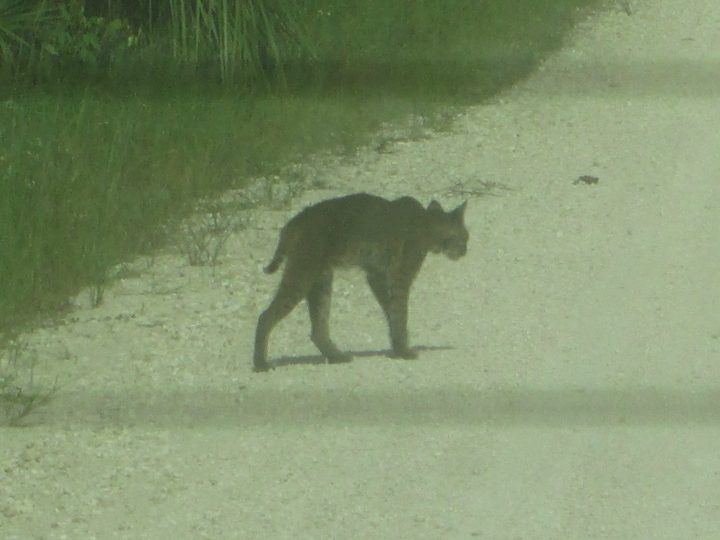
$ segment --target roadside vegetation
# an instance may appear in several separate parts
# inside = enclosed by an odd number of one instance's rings
[[[271,179],[287,165],[318,151],[351,152],[384,124],[414,115],[431,123],[450,107],[478,102],[527,75],[548,52],[558,47],[569,29],[600,0],[396,0],[282,2],[275,0],[170,0],[161,3],[148,0],[0,0],[0,343],[27,322],[58,311],[80,287],[95,286],[99,303],[110,266],[168,242],[166,223],[189,214],[198,200],[241,185],[253,176]],[[195,260],[216,260],[217,252],[203,244]]]

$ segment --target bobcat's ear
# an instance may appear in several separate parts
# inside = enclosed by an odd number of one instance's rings
[[[464,202],[456,208],[451,212],[454,216],[458,217],[462,221],[464,217],[464,213],[467,205],[467,200]]]
[[[439,211],[443,212],[443,209],[439,202],[435,201],[437,200],[432,200],[429,204],[427,208],[427,210],[432,211]]]

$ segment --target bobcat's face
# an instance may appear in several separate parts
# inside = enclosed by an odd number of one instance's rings
[[[464,227],[456,231],[452,231],[441,240],[439,252],[444,253],[450,260],[457,260],[466,254],[467,248],[468,232]]]
[[[449,212],[445,212],[437,201],[432,201],[427,209],[434,214],[435,222],[434,240],[431,251],[435,253],[442,253],[452,260],[457,260],[466,254],[469,234],[465,227],[463,219],[466,202]]]

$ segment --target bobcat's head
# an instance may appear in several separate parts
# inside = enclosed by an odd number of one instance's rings
[[[452,260],[456,260],[465,255],[467,250],[467,243],[469,234],[464,224],[464,212],[468,201],[466,201],[452,211],[445,212],[442,207],[437,201],[434,200],[428,205],[427,210],[431,218],[430,245],[430,250],[434,253],[442,253]]]

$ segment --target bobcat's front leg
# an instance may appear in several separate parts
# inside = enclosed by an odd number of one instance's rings
[[[255,372],[262,372],[267,371],[272,368],[267,361],[267,357],[268,339],[272,324],[268,319],[267,311],[260,316],[256,329],[254,354],[253,357],[253,368]]]
[[[411,349],[408,344],[408,332],[407,328],[408,312],[409,287],[396,287],[391,292],[386,313],[388,320],[392,349],[392,357],[397,358],[412,359],[417,358],[418,354],[415,350]]]

